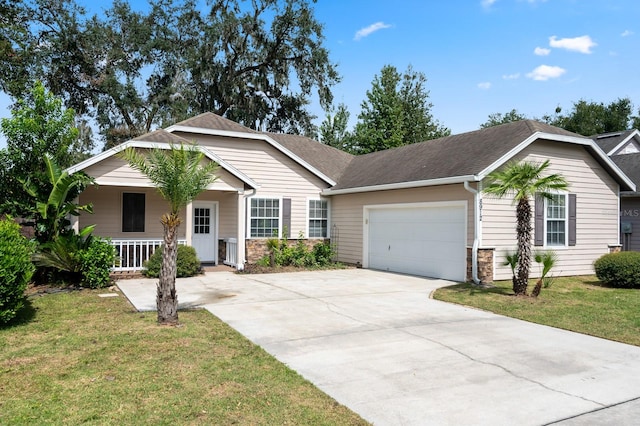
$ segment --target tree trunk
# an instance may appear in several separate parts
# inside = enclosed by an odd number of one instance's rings
[[[517,271],[513,286],[513,290],[516,295],[526,295],[528,283],[531,261],[531,209],[528,198],[524,197],[518,201],[516,213],[517,215],[517,227],[516,227],[518,247],[518,256]]]
[[[178,227],[180,223],[180,219],[177,214],[164,214],[161,220],[164,230],[164,246],[162,256],[162,261],[157,290],[157,312],[159,324],[168,324],[172,325],[178,323],[178,301],[175,287],[175,283],[177,268],[177,240],[176,236]]]
[[[538,297],[541,291],[541,290],[543,283],[543,278],[540,278],[537,282],[531,294],[532,297]]]

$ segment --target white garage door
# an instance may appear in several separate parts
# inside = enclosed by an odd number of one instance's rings
[[[394,208],[372,208],[368,210],[368,268],[460,281],[464,281],[466,277],[466,218],[464,205],[443,205],[412,207],[405,206]]]

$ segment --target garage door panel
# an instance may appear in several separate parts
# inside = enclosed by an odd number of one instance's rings
[[[375,209],[369,210],[369,245],[368,259],[370,268],[462,281],[466,277],[466,210],[463,205],[453,206],[421,207],[406,207]]]

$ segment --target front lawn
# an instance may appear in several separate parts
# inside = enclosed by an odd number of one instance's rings
[[[439,289],[434,294],[434,299],[475,307],[503,315],[617,341],[640,346],[640,289],[618,289],[605,287],[593,276],[557,278],[550,288],[543,288],[539,298],[517,297],[513,295],[511,281],[495,282],[495,288],[484,289],[470,284],[461,284]],[[533,279],[529,286],[529,292],[536,283]]]
[[[180,311],[181,326],[175,327],[157,326],[155,313],[137,313],[123,297],[101,298],[97,295],[106,291],[83,290],[74,292],[32,297],[29,305],[17,323],[0,329],[0,424],[111,424],[115,425],[164,424],[291,424],[362,425],[364,421],[206,311]]]

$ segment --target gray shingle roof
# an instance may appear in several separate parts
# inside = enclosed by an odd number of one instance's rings
[[[640,189],[640,153],[631,153],[633,154],[616,155],[610,156],[610,159],[636,184],[637,190]],[[638,194],[638,192],[633,193]],[[630,190],[629,193],[632,193]]]
[[[524,120],[510,123],[396,148],[355,157],[333,190],[364,187],[407,182],[429,180],[478,174],[535,133],[541,132],[564,136],[583,137],[574,133],[533,120]]]
[[[252,129],[213,113],[209,112],[206,112],[175,124],[177,126],[182,126],[230,131],[248,133],[259,133]]]
[[[137,141],[152,142],[173,144],[188,143],[192,143],[192,142],[184,138],[161,129],[139,136],[131,140]]]
[[[353,155],[303,136],[297,135],[285,134],[265,133],[270,137],[287,149],[333,180],[337,182],[354,157]]]
[[[597,135],[590,136],[603,151],[608,154],[612,150],[620,143],[630,135],[634,130],[625,130],[627,131],[609,133]]]

